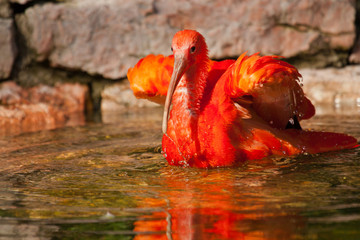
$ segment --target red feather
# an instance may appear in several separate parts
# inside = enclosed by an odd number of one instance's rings
[[[311,102],[305,95],[300,84],[301,76],[295,67],[283,61],[277,56],[267,56],[261,57],[257,54],[247,56],[245,52],[236,61],[230,60],[215,62],[208,59],[206,42],[200,33],[190,30],[184,30],[175,35],[172,44],[174,56],[167,57],[150,55],[142,60],[133,68],[129,69],[128,76],[132,88],[136,96],[163,103],[168,98],[165,108],[169,108],[172,102],[172,108],[169,119],[164,113],[163,140],[163,152],[170,165],[198,167],[202,168],[225,166],[234,166],[246,160],[260,159],[269,155],[287,156],[305,153],[316,153],[358,147],[357,140],[349,135],[335,133],[306,131],[299,129],[287,129],[289,125],[295,128],[300,128],[298,121],[312,117],[315,113],[315,109]],[[172,88],[168,90],[170,80]]]

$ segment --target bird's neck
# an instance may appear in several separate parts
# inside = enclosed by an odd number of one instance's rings
[[[171,115],[169,121],[170,129],[168,137],[177,145],[180,155],[184,158],[184,162],[187,163],[188,159],[184,157],[187,156],[192,152],[201,152],[199,139],[198,138],[198,122],[199,120],[202,101],[205,93],[204,92],[208,76],[209,61],[204,61],[193,65],[185,72],[177,86],[173,96]]]
[[[200,110],[201,104],[201,100],[203,99],[204,91],[208,74],[209,60],[205,60],[194,64],[185,72],[178,85],[174,93],[173,100],[173,107],[178,107],[189,111],[191,116],[197,116]]]

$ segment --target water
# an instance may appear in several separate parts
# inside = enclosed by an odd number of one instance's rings
[[[302,156],[278,160],[266,159],[255,162],[249,162],[238,168],[226,168],[206,170],[170,167],[159,152],[161,141],[161,109],[152,112],[104,116],[104,123],[89,123],[85,125],[0,138],[0,239],[360,239],[360,149],[309,156]],[[305,124],[306,128],[350,133],[360,139],[360,114],[349,116],[318,117]]]

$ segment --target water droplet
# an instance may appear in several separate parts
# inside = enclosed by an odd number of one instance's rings
[[[290,118],[289,120],[290,124],[294,125],[294,123],[295,123],[293,118]]]
[[[111,213],[108,211],[107,210],[106,214],[100,217],[102,219],[107,220],[115,218],[115,216]]]
[[[268,123],[273,124],[273,121],[272,120]]]

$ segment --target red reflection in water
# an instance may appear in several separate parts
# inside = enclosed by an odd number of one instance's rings
[[[244,239],[245,234],[236,230],[236,223],[245,217],[241,214],[235,214],[229,211],[225,211],[220,209],[173,209],[166,213],[162,212],[153,213],[149,220],[138,221],[136,222],[134,231],[145,233],[160,233],[162,234],[142,235],[135,236],[135,239],[194,239],[195,237],[203,239],[217,239],[220,237],[223,239]],[[152,219],[159,219],[157,220],[150,220]]]
[[[200,173],[201,176],[193,179],[180,174],[164,175],[162,180],[167,186],[159,186],[164,190],[159,198],[150,198],[145,200],[143,204],[152,207],[164,206],[164,201],[168,207],[144,216],[134,223],[134,231],[139,234],[134,238],[138,240],[151,239],[223,239],[291,239],[304,227],[305,218],[282,208],[272,201],[268,188],[264,187],[265,180],[261,174],[246,176],[235,179],[231,175],[234,169],[223,169],[219,171],[212,171]],[[241,187],[234,185],[234,181],[242,186]],[[251,168],[248,172],[257,171]],[[266,167],[259,170],[264,171]]]
[[[134,231],[140,233],[134,238],[138,240],[151,239],[244,239],[261,239],[265,240],[278,239],[292,239],[304,226],[304,218],[296,215],[289,215],[277,216],[273,214],[265,215],[258,214],[258,216],[249,214],[242,214],[222,209],[173,209],[166,212],[158,212],[154,213],[150,216],[144,216],[144,220],[136,221]]]

